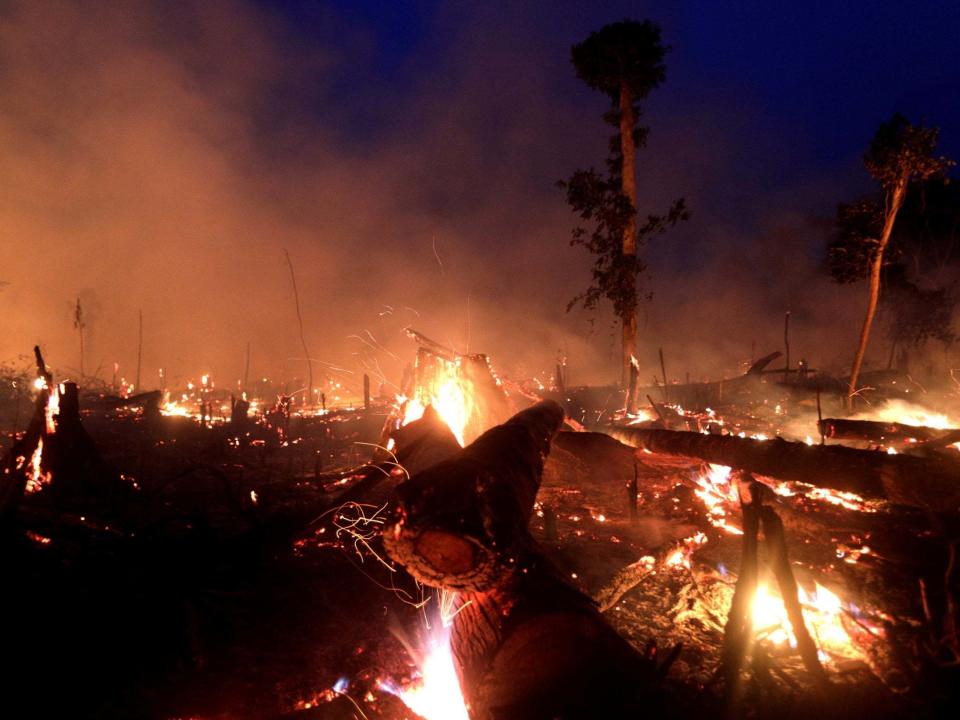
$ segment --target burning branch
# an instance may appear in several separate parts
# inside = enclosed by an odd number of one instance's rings
[[[851,492],[867,498],[885,498],[891,501],[926,509],[940,509],[957,506],[960,501],[960,485],[956,480],[959,467],[956,462],[938,457],[920,457],[890,454],[841,446],[819,446],[779,439],[762,440],[688,432],[631,428],[606,428],[606,433],[628,445],[655,453],[699,458],[708,462],[738,468],[769,477],[802,482],[830,489]]]

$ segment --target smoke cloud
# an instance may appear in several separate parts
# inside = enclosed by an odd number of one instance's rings
[[[325,371],[356,388],[363,371],[396,383],[414,348],[400,331],[408,324],[459,350],[490,353],[498,369],[522,377],[551,371],[559,353],[569,358],[571,382],[607,382],[617,378],[617,332],[608,311],[564,313],[565,304],[589,283],[590,258],[568,244],[572,218],[553,183],[579,166],[601,166],[606,151],[605,100],[578,84],[568,63],[569,46],[592,28],[595,18],[562,11],[541,22],[538,8],[494,12],[453,6],[435,12],[428,30],[443,41],[411,60],[410,81],[391,83],[375,64],[377,37],[329,8],[321,37],[306,43],[284,17],[256,3],[236,1],[76,3],[5,3],[0,14],[0,242],[0,358],[12,358],[41,343],[51,364],[74,375],[79,367],[79,344],[72,320],[76,297],[88,311],[84,369],[108,379],[115,361],[129,380],[137,359],[138,312],[143,312],[143,386],[157,386],[160,367],[170,382],[210,372],[226,385],[241,377],[249,341],[253,376],[306,377],[284,249],[294,262],[308,343],[318,379]],[[783,169],[802,162],[802,138],[787,148],[781,140],[790,130],[776,126],[749,95],[703,93],[681,62],[650,102],[651,145],[640,156],[641,209],[657,211],[682,194],[693,210],[694,220],[648,248],[654,301],[644,307],[640,358],[648,376],[657,368],[656,347],[664,347],[672,374],[730,375],[742,361],[782,346],[782,312],[792,309],[794,354],[818,366],[845,364],[861,308],[860,290],[831,286],[818,267],[824,229],[815,219],[848,194],[858,148],[852,148],[849,175],[794,175]]]

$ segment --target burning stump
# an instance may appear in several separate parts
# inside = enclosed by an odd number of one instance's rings
[[[473,719],[526,718],[595,718],[599,708],[614,717],[639,712],[643,703],[647,663],[602,618],[593,601],[568,583],[538,549],[527,531],[550,443],[563,422],[563,410],[549,400],[519,413],[504,424],[490,430],[465,449],[397,486],[397,520],[383,531],[388,553],[425,584],[458,592],[450,639],[463,693]]]

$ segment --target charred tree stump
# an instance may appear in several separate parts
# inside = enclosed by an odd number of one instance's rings
[[[551,441],[562,423],[563,411],[555,402],[547,401],[519,413],[506,423],[491,429],[455,456],[416,475],[397,488],[398,518],[391,530],[385,533],[385,542],[391,555],[421,581],[430,585],[460,591],[480,591],[492,589],[516,565],[518,551],[528,544],[527,528],[541,480],[544,460],[549,451]]]
[[[603,620],[594,602],[573,586],[538,551],[527,530],[551,441],[563,421],[563,410],[549,400],[519,413],[504,424],[489,430],[465,449],[396,487],[396,518],[384,531],[384,543],[388,553],[424,583],[458,592],[451,641],[462,690],[474,720],[573,718],[596,718],[598,702],[612,718],[639,713],[646,689],[643,679],[651,676],[642,657]]]
[[[231,409],[230,426],[232,432],[239,434],[245,431],[248,425],[249,419],[248,414],[250,406],[250,402],[241,398],[240,399],[232,397]]]

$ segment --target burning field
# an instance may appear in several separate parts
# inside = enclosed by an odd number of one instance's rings
[[[751,369],[704,406],[694,395],[712,392],[709,384],[655,388],[663,397],[633,414],[589,401],[590,389],[517,382],[497,376],[487,356],[459,354],[411,331],[417,354],[400,394],[328,407],[298,402],[295,396],[225,396],[208,376],[182,390],[134,394],[58,381],[37,349],[35,377],[11,377],[27,427],[6,439],[0,497],[8,583],[3,599],[9,639],[8,701],[46,715],[179,718],[483,718],[622,717],[647,712],[682,717],[942,714],[954,706],[958,655],[956,541],[960,433],[945,416],[913,403],[881,399],[869,416],[823,418],[829,399]]]

